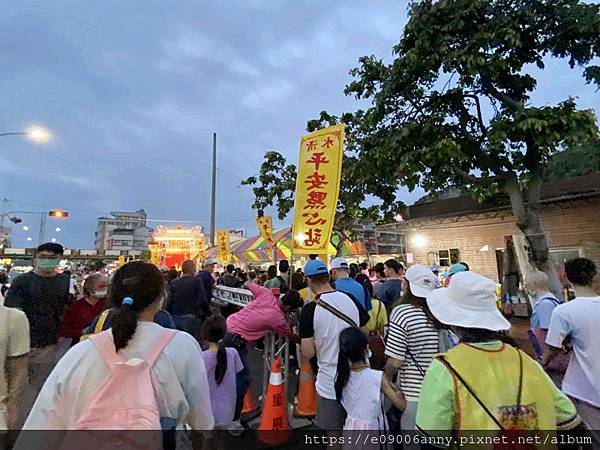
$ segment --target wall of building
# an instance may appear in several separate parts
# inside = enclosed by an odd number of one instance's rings
[[[431,264],[436,263],[436,252],[445,249],[459,249],[459,260],[469,263],[471,269],[493,279],[498,279],[498,269],[496,251],[504,249],[505,237],[520,233],[514,223],[514,218],[509,210],[501,210],[496,212],[476,214],[461,217],[413,220],[398,224],[397,228],[406,232],[406,241],[407,253],[412,255],[415,263]],[[556,258],[571,257],[577,253],[593,260],[600,266],[600,228],[598,224],[597,215],[600,199],[551,204],[543,207],[541,221],[552,251]]]

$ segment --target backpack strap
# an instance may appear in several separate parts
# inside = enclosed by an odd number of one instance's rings
[[[103,311],[98,319],[98,320],[94,329],[94,334],[98,334],[102,331],[107,318],[110,312],[110,309],[107,309]]]
[[[125,358],[121,353],[116,352],[113,338],[112,333],[107,330],[91,336],[89,338],[96,347],[104,360],[110,368],[111,367],[116,364],[125,362]]]
[[[338,318],[350,325],[351,327],[358,328],[356,323],[348,316],[331,305],[327,303],[320,298],[317,298],[317,305],[322,307]]]
[[[495,416],[491,412],[478,396],[475,393],[469,385],[465,381],[462,377],[451,365],[443,355],[439,355],[435,357],[440,359],[452,374],[454,374],[472,396],[483,409],[489,417],[493,420],[500,430],[505,431],[505,429]]]
[[[153,366],[157,359],[178,331],[174,330],[168,329],[163,329],[160,335],[153,344],[151,349],[146,357],[144,358],[147,364],[151,367]]]

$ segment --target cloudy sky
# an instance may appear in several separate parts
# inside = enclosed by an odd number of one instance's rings
[[[54,208],[69,209],[71,217],[60,222],[49,221],[48,238],[55,237],[70,247],[92,248],[97,217],[115,210],[146,209],[154,226],[162,220],[189,221],[208,227],[210,210],[210,168],[212,132],[218,133],[218,176],[217,227],[245,228],[254,235],[251,189],[239,187],[241,178],[256,174],[265,150],[275,149],[294,159],[307,121],[323,110],[338,113],[356,108],[355,100],[343,96],[343,88],[349,80],[348,71],[363,54],[375,54],[388,60],[406,21],[406,1],[374,0],[369,2],[300,0],[126,1],[4,0],[0,24],[0,132],[19,131],[37,123],[51,130],[55,139],[45,145],[35,145],[19,137],[0,137],[0,198],[8,198],[12,209],[31,211]],[[566,90],[580,98],[581,107],[598,107],[597,94],[583,83],[578,71],[570,71],[562,65],[552,65],[542,76],[543,84],[535,100],[552,103],[563,98]],[[24,246],[29,235],[36,241],[39,216],[21,214],[32,227],[27,233],[18,227],[13,234],[13,245]],[[411,201],[417,194],[406,194],[405,201]],[[59,235],[53,231],[56,226],[63,228]]]

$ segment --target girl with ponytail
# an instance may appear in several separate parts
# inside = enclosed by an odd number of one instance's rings
[[[234,418],[237,394],[236,389],[236,374],[244,369],[243,364],[237,350],[233,348],[224,346],[223,339],[227,331],[225,319],[220,315],[211,315],[203,322],[203,335],[204,341],[208,348],[202,355],[207,369],[212,410],[215,420],[215,426],[222,429],[228,428],[232,423]]]
[[[58,363],[48,378],[25,424],[25,429],[75,429],[81,426],[79,421],[88,417],[88,407],[105,408],[98,417],[107,422],[118,413],[111,405],[119,404],[120,398],[112,398],[110,390],[105,389],[115,377],[121,376],[128,385],[140,383],[136,372],[119,371],[113,370],[121,365],[113,361],[122,361],[129,366],[137,367],[142,363],[146,363],[151,372],[158,415],[161,425],[172,424],[178,429],[210,430],[215,425],[209,402],[210,395],[206,369],[199,344],[190,334],[174,330],[168,330],[153,322],[156,312],[161,309],[165,294],[163,276],[156,266],[140,261],[132,261],[119,268],[114,274],[109,291],[114,312],[110,321],[111,328],[100,332],[72,347]],[[112,423],[109,428],[118,429],[125,426],[121,423]],[[133,405],[120,405],[121,410]]]
[[[339,338],[339,353],[335,389],[337,399],[348,413],[344,426],[344,430],[379,430],[383,432],[388,429],[383,409],[383,402],[382,393],[386,395],[398,409],[403,410],[406,404],[403,394],[396,391],[389,380],[383,376],[383,372],[371,369],[368,363],[369,354],[367,336],[359,329],[352,326],[341,331]]]

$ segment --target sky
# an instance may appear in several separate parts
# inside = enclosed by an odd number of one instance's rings
[[[26,237],[36,242],[41,211],[63,207],[71,213],[67,220],[49,219],[46,236],[73,248],[92,248],[97,218],[113,211],[147,210],[150,226],[162,224],[201,225],[209,229],[212,135],[216,131],[218,151],[217,228],[245,228],[250,235],[256,234],[251,188],[240,186],[240,179],[257,174],[265,150],[277,150],[296,163],[300,136],[305,134],[306,122],[325,110],[335,114],[356,109],[358,102],[342,93],[350,78],[348,72],[362,55],[374,54],[388,61],[406,23],[407,1],[375,0],[369,2],[300,0],[126,1],[4,0],[0,28],[0,132],[21,131],[33,125],[45,126],[53,135],[51,142],[37,145],[18,136],[0,137],[0,198],[10,199],[6,208],[38,214],[18,213],[30,230],[13,227],[13,246],[31,246]],[[583,82],[581,75],[562,64],[551,64],[542,75],[535,101],[551,104],[564,98],[566,91],[580,99],[580,107],[598,107],[597,93]],[[422,193],[399,191],[400,197],[409,204]],[[275,220],[276,227],[290,223]]]

